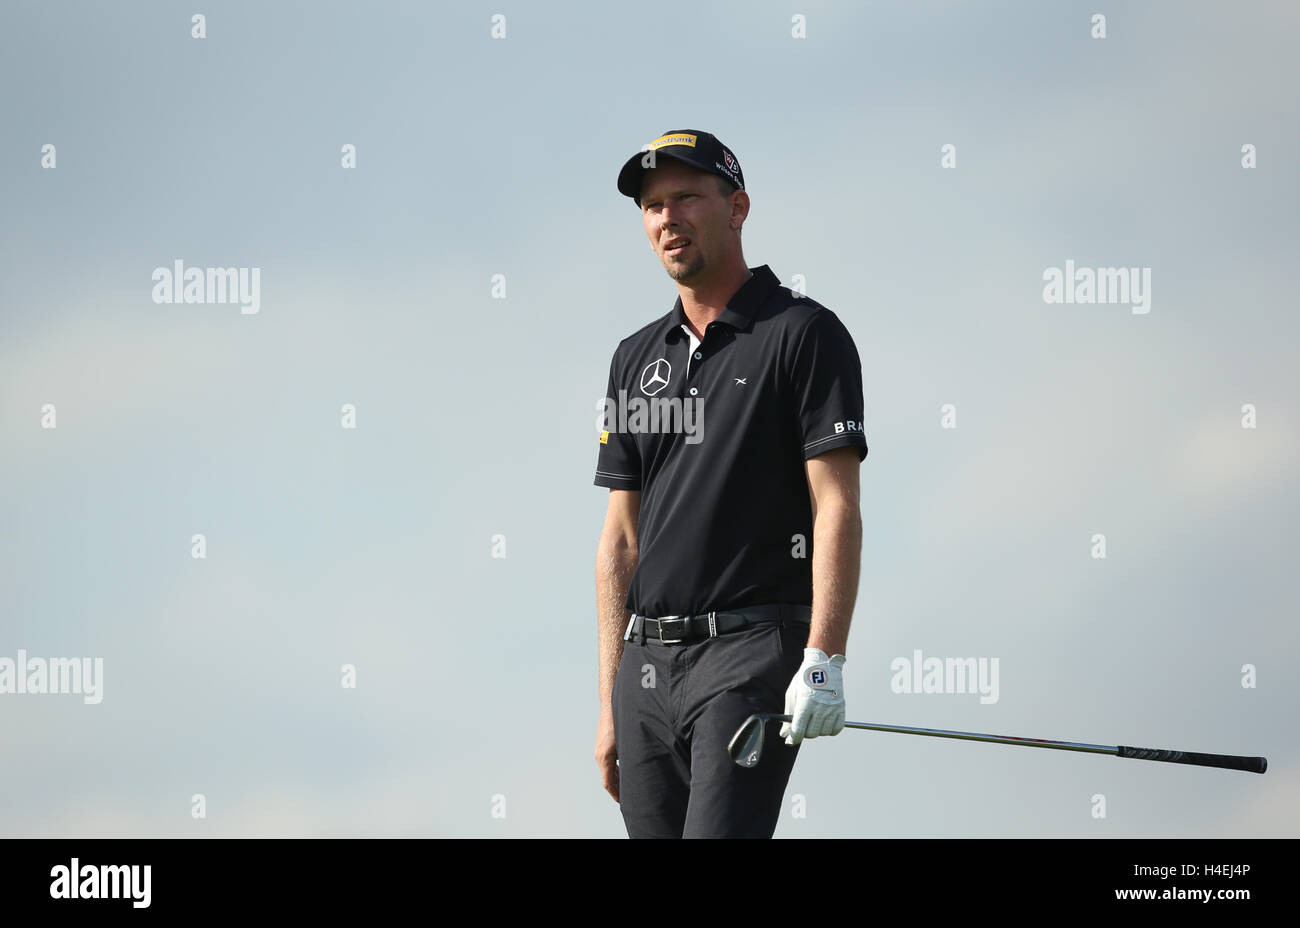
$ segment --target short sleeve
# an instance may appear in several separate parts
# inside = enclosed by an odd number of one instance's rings
[[[640,490],[642,486],[642,471],[640,457],[633,433],[616,431],[618,423],[617,408],[617,356],[611,364],[603,411],[598,411],[599,429],[598,435],[599,447],[594,484],[613,489]]]
[[[867,456],[867,445],[864,430],[864,400],[860,359],[851,335],[836,315],[828,309],[822,307],[812,318],[797,339],[790,370],[795,414],[805,460],[840,447],[855,446],[859,448],[859,462]]]

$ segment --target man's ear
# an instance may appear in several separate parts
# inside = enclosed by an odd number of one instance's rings
[[[750,209],[750,200],[748,194],[742,190],[737,190],[732,205],[732,214],[731,218],[733,223],[732,227],[738,231],[742,228]],[[739,222],[735,222],[738,218]]]

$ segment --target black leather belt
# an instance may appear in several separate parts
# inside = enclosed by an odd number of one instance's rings
[[[805,605],[783,604],[770,604],[746,607],[726,612],[712,612],[698,615],[647,617],[633,613],[623,639],[628,641],[636,634],[644,641],[657,641],[664,644],[688,643],[742,629],[755,624],[792,622],[809,624],[811,620],[811,608]]]

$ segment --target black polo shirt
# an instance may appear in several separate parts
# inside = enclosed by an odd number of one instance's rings
[[[860,360],[852,337],[834,312],[808,298],[794,295],[765,264],[736,292],[693,351],[680,296],[669,313],[620,342],[612,359],[594,484],[599,486],[641,491],[637,563],[624,608],[648,616],[696,614],[777,602],[811,605],[812,512],[804,461],[840,446],[858,446],[860,461],[868,454],[863,425],[864,403]]]

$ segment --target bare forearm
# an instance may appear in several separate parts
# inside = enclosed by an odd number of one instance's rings
[[[630,615],[625,608],[627,592],[637,561],[637,552],[625,540],[608,538],[603,536],[597,552],[596,575],[598,619],[598,684],[602,710],[611,710],[612,689],[624,646],[623,637]]]
[[[821,506],[814,518],[812,622],[807,647],[820,649],[829,655],[845,654],[859,580],[862,538],[862,521],[856,506],[847,504]]]

